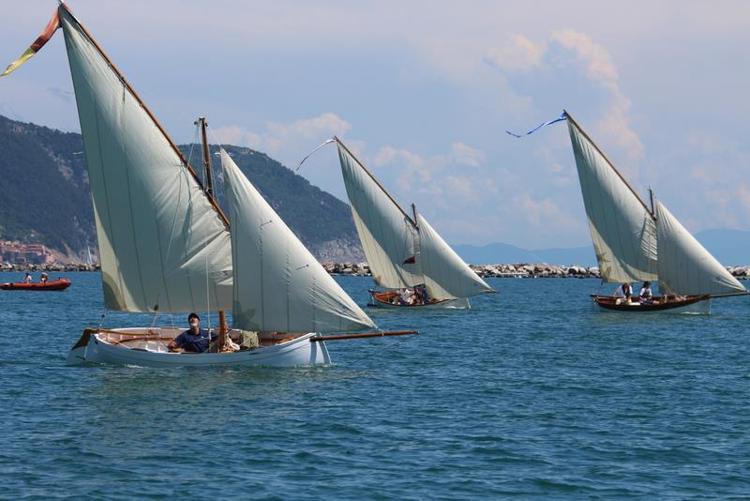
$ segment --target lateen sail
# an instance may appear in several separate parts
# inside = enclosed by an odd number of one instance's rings
[[[667,209],[664,205],[657,201],[656,206],[656,223],[659,251],[658,272],[660,286],[671,293],[678,294],[700,294],[723,295],[745,293],[746,289],[697,241]]]
[[[583,198],[593,242],[602,278],[610,282],[622,282],[656,280],[657,264],[656,230],[654,220],[648,209],[605,157],[578,126],[568,114],[568,125],[579,177]]]
[[[230,235],[224,223],[168,137],[158,126],[119,74],[72,15],[61,4],[59,14],[64,33],[85,148],[97,231],[106,308],[128,311],[168,311],[173,312],[225,308],[231,307],[231,252]]]
[[[400,288],[413,286],[424,282],[417,255],[419,251],[417,228],[412,220],[385,191],[340,141],[337,141],[339,157],[344,180],[356,227],[375,282],[385,288]]]
[[[234,287],[233,322],[236,327],[250,330],[292,332],[331,332],[375,326],[373,322],[324,269],[241,172],[229,155],[222,149],[220,155],[226,177],[227,199],[231,226]]]
[[[426,284],[431,295],[437,299],[460,298],[470,297],[478,294],[493,291],[491,287],[475,273],[435,231],[422,215],[418,213],[417,218],[420,240],[420,256]]]

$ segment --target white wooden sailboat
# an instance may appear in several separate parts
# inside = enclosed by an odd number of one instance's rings
[[[231,365],[256,366],[283,366],[330,363],[325,340],[408,334],[415,331],[379,332],[320,337],[319,333],[374,327],[374,323],[330,277],[244,177],[225,152],[221,156],[227,180],[233,230],[209,190],[205,190],[196,173],[135,91],[65,4],[61,4],[34,52],[43,46],[59,25],[63,29],[83,136],[96,223],[106,309],[128,312],[175,313],[219,310],[221,340],[227,335],[223,311],[233,307],[236,329],[257,331],[258,348],[228,353],[169,353],[167,345],[181,330],[172,328],[87,328],[68,355],[68,363],[109,363],[159,367]],[[210,189],[210,165],[203,121],[204,153]],[[5,74],[14,70],[25,60],[23,55]]]
[[[592,239],[602,278],[605,282],[620,283],[643,281],[658,281],[662,295],[645,302],[636,296],[629,300],[612,296],[593,295],[594,302],[605,309],[624,311],[659,311],[679,309],[694,312],[709,312],[710,298],[748,294],[747,290],[688,232],[660,201],[655,201],[652,193],[649,207],[568,112],[562,115],[567,121]]]
[[[412,204],[412,215],[407,214],[370,172],[352,153],[339,138],[333,137],[337,145],[342,172],[356,227],[375,282],[387,290],[381,291],[371,290],[372,305],[389,308],[470,308],[469,297],[495,291],[468,266],[439,235]],[[404,300],[404,289],[417,291],[417,296],[426,294],[426,301],[419,298],[411,303]]]

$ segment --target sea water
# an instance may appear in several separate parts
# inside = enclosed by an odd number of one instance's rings
[[[66,367],[64,358],[84,327],[99,324],[103,310],[98,273],[66,274],[74,283],[66,292],[0,292],[0,416],[0,497],[56,497],[353,498],[460,498],[499,497],[513,494],[577,498],[637,496],[667,498],[750,496],[750,350],[748,346],[749,298],[714,300],[711,315],[631,314],[596,310],[588,295],[600,291],[597,280],[555,279],[489,279],[499,294],[474,298],[472,311],[368,311],[382,329],[419,329],[419,336],[329,342],[333,366],[291,369],[151,369],[132,367]],[[338,277],[340,284],[362,305],[366,304],[370,278]],[[151,324],[152,316],[109,313],[103,323],[108,326]],[[184,318],[162,316],[158,323],[184,325]],[[22,274],[0,274],[0,281],[20,279]]]

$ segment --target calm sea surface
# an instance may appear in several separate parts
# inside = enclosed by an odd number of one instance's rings
[[[418,328],[421,336],[333,342],[328,345],[335,364],[330,367],[264,370],[149,369],[118,367],[71,368],[64,365],[65,355],[86,325],[97,325],[103,312],[99,274],[68,274],[74,285],[64,293],[0,292],[0,320],[3,348],[0,352],[0,497],[129,497],[376,498],[472,498],[515,494],[577,498],[638,496],[666,498],[750,496],[750,350],[748,346],[749,298],[714,300],[712,315],[625,315],[594,310],[587,296],[599,287],[596,280],[510,279],[491,281],[501,294],[474,299],[472,311],[397,312],[368,310],[383,329]],[[345,277],[339,281],[361,305],[366,302],[370,278]],[[108,314],[106,326],[150,324],[149,316]],[[22,274],[0,274],[0,282],[20,278]]]

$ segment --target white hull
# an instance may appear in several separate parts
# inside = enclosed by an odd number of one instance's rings
[[[167,351],[165,341],[146,339],[130,347],[108,341],[108,334],[92,333],[84,345],[77,344],[70,352],[67,358],[68,365],[79,365],[92,363],[162,368],[188,366],[213,367],[233,366],[248,367],[288,367],[325,364],[330,364],[331,360],[324,342],[311,342],[310,338],[315,337],[315,333],[302,334],[293,339],[268,346],[262,346],[256,349],[229,353],[174,353]],[[143,328],[137,329],[114,329],[108,332],[119,332],[150,331],[159,334],[160,330]]]

